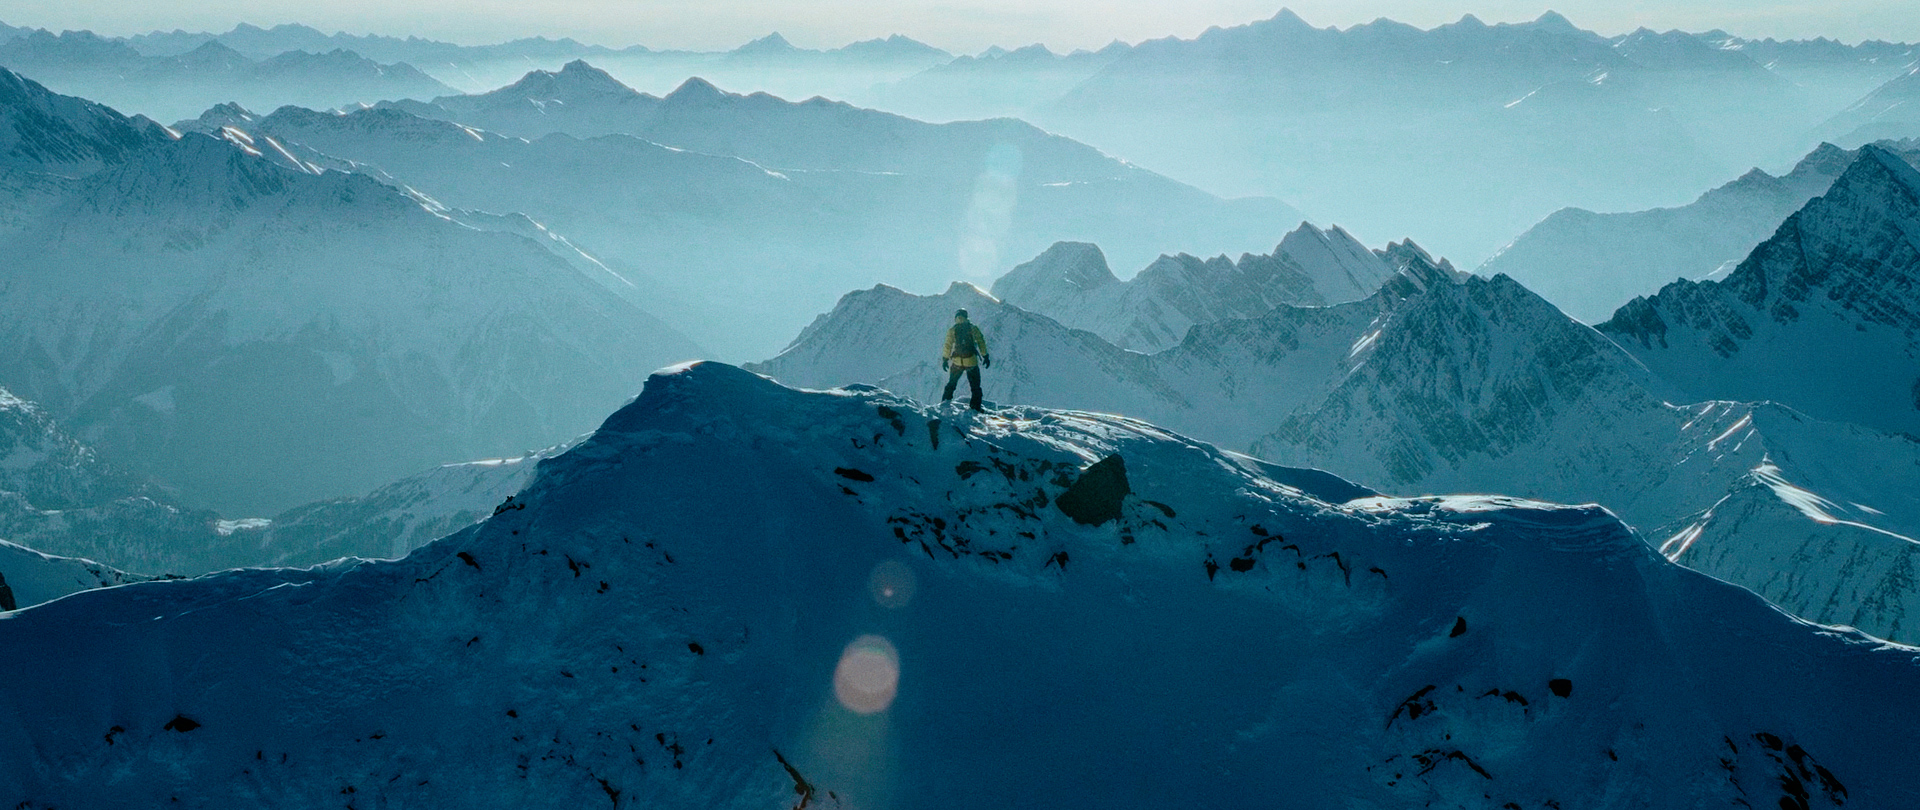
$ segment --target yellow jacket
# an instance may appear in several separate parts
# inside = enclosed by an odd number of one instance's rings
[[[954,328],[950,327],[946,330],[942,357],[954,367],[967,368],[977,365],[980,357],[990,355],[985,337],[979,328],[968,321],[963,324],[971,330],[975,348],[975,355],[956,356],[955,351]],[[961,326],[962,322],[954,325]]]

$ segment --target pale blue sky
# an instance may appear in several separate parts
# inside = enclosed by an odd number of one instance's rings
[[[854,40],[900,32],[954,51],[973,52],[992,44],[1015,46],[1039,41],[1061,50],[1172,35],[1190,37],[1213,25],[1228,26],[1270,17],[1284,4],[1317,26],[1346,26],[1385,16],[1427,28],[1472,13],[1488,22],[1527,20],[1551,6],[1584,27],[1612,35],[1640,26],[1702,30],[1718,27],[1748,37],[1920,40],[1920,3],[1915,0],[1839,0],[1788,2],[1761,0],[1350,0],[771,0],[331,0],[162,0],[132,4],[124,0],[0,0],[0,22],[53,29],[84,28],[113,36],[172,28],[223,31],[242,21],[264,26],[299,21],[327,31],[415,35],[476,45],[530,35],[569,36],[599,45],[726,49],[775,29],[805,47],[835,47]]]

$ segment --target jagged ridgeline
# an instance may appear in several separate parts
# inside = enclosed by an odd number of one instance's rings
[[[1884,707],[1920,687],[1913,650],[1796,623],[1747,592],[1665,562],[1603,510],[1478,497],[1390,500],[1324,474],[1265,465],[1129,419],[1025,407],[984,415],[936,411],[873,389],[800,392],[721,364],[668,370],[489,519],[400,560],[303,571],[251,570],[83,593],[0,620],[0,654],[36,662],[0,683],[0,793],[35,806],[159,805],[628,807],[951,806],[1391,806],[1900,807],[1920,802],[1906,765],[1920,733]]]

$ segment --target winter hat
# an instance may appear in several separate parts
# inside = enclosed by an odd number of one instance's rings
[[[955,311],[955,317],[958,319],[968,319],[968,313],[966,309],[962,308]]]

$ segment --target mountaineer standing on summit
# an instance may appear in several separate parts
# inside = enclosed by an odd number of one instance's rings
[[[963,308],[956,311],[953,325],[947,330],[941,361],[942,369],[949,372],[949,378],[943,391],[942,402],[951,401],[960,376],[965,373],[971,389],[971,410],[983,411],[980,371],[992,365],[984,335],[979,328],[970,322],[967,311]]]

